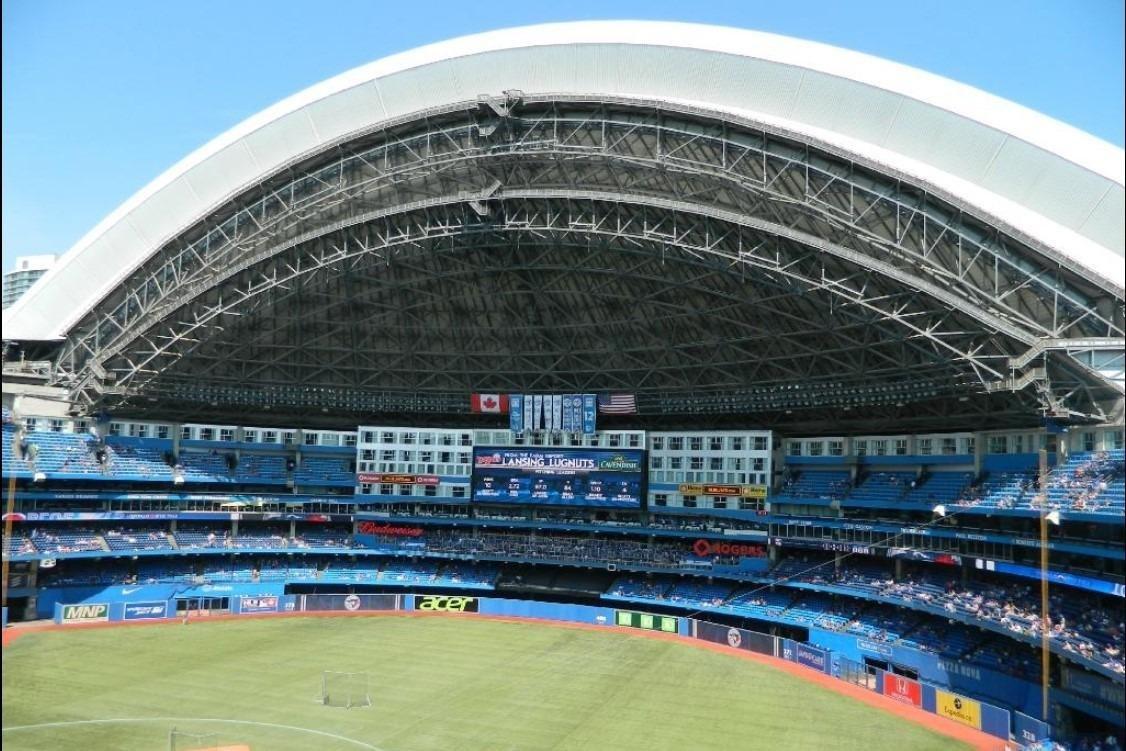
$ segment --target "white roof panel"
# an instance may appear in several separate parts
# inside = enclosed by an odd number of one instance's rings
[[[23,298],[3,314],[4,337],[29,340],[59,339],[96,302],[169,239],[256,182],[327,142],[377,127],[387,119],[512,88],[531,94],[602,95],[689,104],[822,140],[834,148],[899,172],[959,199],[1090,270],[1120,290],[1126,280],[1123,217],[1125,160],[1123,150],[1040,114],[972,88],[906,66],[825,45],[739,29],[663,22],[601,21],[532,26],[464,37],[394,55],[326,80],[259,113],[189,155],[128,200],[79,241]]]

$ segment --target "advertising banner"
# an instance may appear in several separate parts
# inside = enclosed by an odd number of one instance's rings
[[[162,619],[167,617],[167,601],[135,602],[125,603],[123,609],[123,620],[127,621],[157,619]]]
[[[451,613],[469,612],[474,613],[479,612],[479,601],[477,597],[425,595],[417,595],[414,599],[414,609],[418,611],[446,612]]]
[[[766,558],[767,550],[764,545],[732,542],[721,540],[698,539],[691,547],[694,554],[701,557],[714,556],[726,556],[760,558]]]
[[[278,612],[278,596],[270,596],[248,597],[245,596],[240,598],[240,613]]]
[[[726,497],[736,497],[765,499],[767,495],[767,487],[760,485],[732,485],[710,484],[680,484],[677,491],[682,495],[698,496],[703,495]]]
[[[385,473],[368,473],[357,473],[357,482],[364,484],[390,484],[435,486],[440,483],[440,478],[432,475],[391,474]]]
[[[386,522],[366,521],[362,521],[357,524],[356,533],[366,535],[376,535],[398,537],[421,537],[424,533],[424,529],[420,527],[399,525],[395,525]]]
[[[398,596],[390,594],[365,594],[361,595],[353,594],[346,595],[338,594],[310,594],[301,596],[301,610],[306,611],[328,610],[333,611],[373,611],[396,610]]]
[[[914,680],[887,672],[883,672],[883,678],[882,693],[896,700],[918,707],[922,705],[922,693],[921,684]]]
[[[62,606],[61,623],[67,623],[109,621],[109,605],[105,603],[89,603],[87,604],[71,604]]]
[[[277,582],[241,583],[219,584],[204,584],[190,587],[177,592],[176,599],[206,598],[230,598],[242,596],[253,597],[284,594],[285,582]]]
[[[775,637],[765,634],[703,621],[696,621],[696,638],[714,643],[723,644],[736,648],[767,655],[773,655]]]
[[[936,706],[935,713],[939,715],[976,729],[981,729],[981,705],[977,701],[938,689],[936,689]]]
[[[910,560],[931,562],[943,565],[958,566],[962,565],[962,559],[960,555],[919,550],[911,548],[895,547],[887,549],[887,556],[891,558],[904,558]]]
[[[828,660],[828,653],[820,649],[808,646],[800,642],[795,644],[794,657],[794,661],[807,667],[812,668],[821,672],[828,672],[829,661]]]

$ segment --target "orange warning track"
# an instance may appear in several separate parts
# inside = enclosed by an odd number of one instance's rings
[[[342,612],[338,611],[303,611],[301,612],[202,616],[191,619],[190,623],[261,618],[298,617],[386,617],[427,618],[431,617],[464,618],[516,623],[533,623],[561,628],[622,633],[630,635],[682,643],[767,665],[920,725],[969,745],[978,751],[1005,751],[1010,747],[1006,741],[872,691],[785,660],[699,639],[661,632],[638,630],[624,630],[617,627],[533,618],[464,613],[381,611]],[[104,622],[62,625],[50,623],[11,626],[3,632],[2,644],[5,648],[23,634],[31,632],[62,631],[77,629],[120,628],[139,627],[180,622],[180,617],[140,622]]]

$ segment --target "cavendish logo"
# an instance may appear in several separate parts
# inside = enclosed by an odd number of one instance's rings
[[[361,605],[361,600],[356,594],[349,594],[344,600],[344,606],[346,610],[353,611],[359,610]]]
[[[622,455],[617,455],[598,461],[598,469],[610,471],[622,471],[633,472],[640,471],[640,463],[636,460],[630,459]]]
[[[693,551],[697,556],[704,557],[716,555],[746,557],[762,557],[767,554],[762,545],[756,545],[699,539],[692,546]]]
[[[737,648],[741,645],[742,639],[740,631],[735,628],[730,628],[727,633],[727,642],[729,646]]]

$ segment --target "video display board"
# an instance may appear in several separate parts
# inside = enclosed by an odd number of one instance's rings
[[[645,451],[636,449],[601,449],[538,447],[475,447],[473,453],[472,501],[495,503],[591,506],[618,508],[640,508],[645,491],[644,482],[646,468]]]

